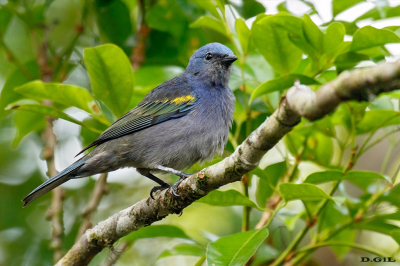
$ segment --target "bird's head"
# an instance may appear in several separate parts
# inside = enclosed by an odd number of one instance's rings
[[[231,71],[231,64],[238,59],[229,48],[219,43],[210,43],[198,49],[191,57],[188,65],[186,69],[186,72],[194,75],[203,77],[205,80],[218,85],[227,85]]]

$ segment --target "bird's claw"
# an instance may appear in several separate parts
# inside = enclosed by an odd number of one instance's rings
[[[180,178],[176,183],[180,182],[187,178],[191,176],[191,174],[187,174],[182,172],[179,176]]]
[[[154,201],[153,193],[159,190],[167,189],[171,189],[171,192],[174,196],[179,197],[181,196],[176,192],[181,181],[191,176],[191,175],[183,173],[181,173],[180,178],[180,179],[171,186],[169,184],[165,183],[158,186],[153,187],[151,191],[150,192],[150,196]]]
[[[162,185],[153,187],[150,192],[150,196],[154,201],[153,193],[158,191],[160,190],[167,189],[171,187],[169,184],[165,183]]]
[[[180,180],[179,180],[175,183],[174,184],[174,185],[170,187],[172,194],[177,197],[181,197],[180,196],[176,191],[178,187]]]
[[[191,176],[192,175],[183,173],[180,175],[180,179],[176,182],[170,187],[171,189],[172,194],[177,197],[181,196],[177,193],[178,186],[179,188],[179,184],[185,179]]]

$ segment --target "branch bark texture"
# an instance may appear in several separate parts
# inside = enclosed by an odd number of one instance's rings
[[[155,195],[155,201],[150,198],[141,200],[134,205],[115,214],[91,229],[87,230],[69,251],[57,264],[58,266],[65,265],[87,265],[97,253],[106,247],[110,247],[123,236],[162,219],[172,213],[179,214],[186,207],[211,191],[231,182],[239,181],[243,175],[256,168],[263,155],[269,150],[304,117],[310,120],[316,120],[328,114],[336,108],[340,102],[351,100],[367,100],[381,93],[393,90],[400,89],[400,61],[393,63],[384,63],[372,68],[358,69],[342,73],[334,80],[320,87],[316,93],[306,86],[297,84],[288,90],[287,94],[283,97],[277,110],[253,132],[247,138],[235,151],[232,155],[218,163],[202,170],[183,181],[178,188],[179,197],[173,196],[170,190],[165,190]]]

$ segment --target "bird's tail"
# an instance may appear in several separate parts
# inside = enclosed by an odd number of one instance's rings
[[[78,169],[84,164],[84,160],[80,159],[59,173],[42,184],[25,197],[22,201],[24,202],[23,207],[27,206],[29,204],[36,199],[67,181],[74,177],[74,172]]]

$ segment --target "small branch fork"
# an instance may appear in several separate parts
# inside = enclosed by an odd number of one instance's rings
[[[374,67],[343,72],[334,80],[321,86],[316,94],[306,86],[296,83],[281,100],[278,109],[254,131],[247,138],[242,144],[238,146],[234,153],[220,162],[202,170],[183,181],[177,189],[180,197],[173,196],[170,190],[165,190],[155,194],[155,201],[149,198],[141,200],[132,206],[117,213],[85,232],[82,236],[61,260],[57,264],[58,266],[65,265],[87,265],[97,253],[106,247],[110,247],[123,236],[162,219],[171,213],[179,214],[186,207],[211,191],[231,182],[239,181],[243,175],[256,168],[262,157],[285,135],[304,117],[312,121],[319,119],[333,111],[340,102],[351,100],[366,100],[378,94],[400,88],[400,61],[393,63],[382,63]]]

